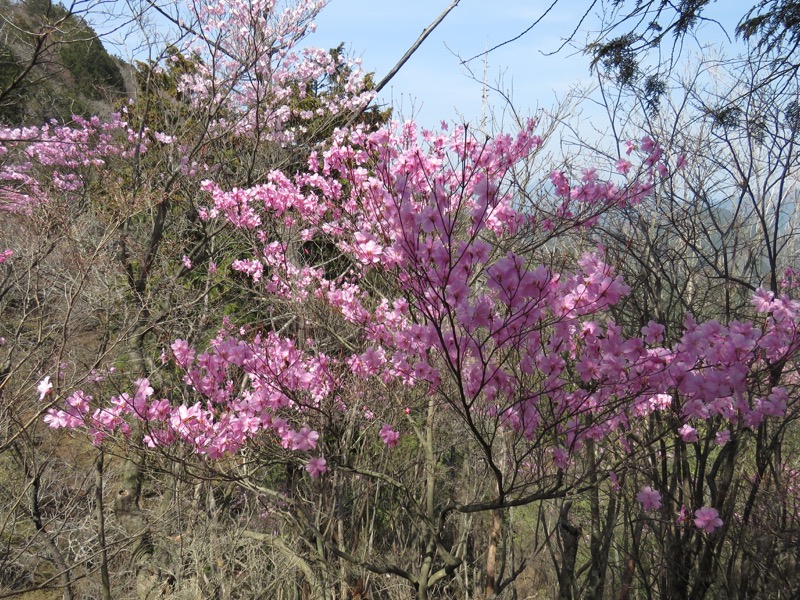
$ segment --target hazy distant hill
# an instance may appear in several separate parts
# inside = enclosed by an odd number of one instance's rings
[[[94,30],[80,15],[71,13],[62,5],[45,0],[0,0],[0,122],[7,124],[40,124],[48,119],[67,120],[74,114],[85,115],[108,112],[115,101],[126,94],[126,85],[123,73],[125,65],[106,51]]]

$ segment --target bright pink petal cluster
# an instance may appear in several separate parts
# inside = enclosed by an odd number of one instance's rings
[[[645,511],[653,511],[660,510],[662,506],[660,493],[649,486],[643,486],[636,496],[637,500]]]
[[[305,468],[312,478],[317,478],[323,475],[327,470],[327,463],[325,457],[312,457],[308,462]]]
[[[695,515],[694,524],[699,528],[710,534],[723,525],[723,521],[719,516],[717,509],[705,506],[695,511]]]
[[[387,446],[391,448],[397,446],[399,442],[400,433],[392,429],[390,425],[384,424],[379,433],[380,437]]]

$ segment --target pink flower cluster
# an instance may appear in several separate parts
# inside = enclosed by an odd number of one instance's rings
[[[723,521],[719,516],[718,511],[714,508],[705,506],[695,511],[695,515],[694,524],[700,529],[710,534],[723,525]]]
[[[187,384],[210,400],[206,403],[172,406],[167,399],[153,397],[154,391],[147,379],[139,380],[133,397],[126,393],[111,399],[110,403],[89,416],[82,402],[80,410],[68,399],[66,409],[50,409],[45,419],[51,427],[88,427],[97,444],[118,428],[126,436],[130,431],[126,421],[130,419],[149,422],[150,430],[143,440],[151,447],[182,442],[188,444],[197,452],[214,458],[237,451],[250,438],[259,434],[272,434],[279,445],[288,450],[302,452],[316,450],[321,434],[307,426],[291,427],[288,417],[295,413],[301,416],[329,395],[335,382],[324,354],[308,360],[290,342],[273,335],[256,339],[248,344],[222,335],[213,342],[211,351],[199,355],[182,340],[177,340],[172,346],[175,363],[188,371],[185,378]],[[251,382],[251,388],[238,397],[233,391],[233,378],[239,369],[246,371]],[[287,395],[287,391],[301,393],[308,398],[307,406],[300,406]],[[324,472],[324,461],[316,464],[315,473]],[[41,394],[49,382],[44,379],[39,389]]]
[[[149,421],[148,445],[183,443],[211,458],[238,451],[251,437],[266,436],[288,451],[314,452],[322,440],[309,421],[324,402],[343,410],[364,405],[353,387],[369,377],[444,394],[454,414],[487,421],[550,448],[554,469],[571,469],[571,455],[589,441],[611,439],[630,449],[625,432],[655,411],[671,411],[683,419],[675,438],[691,444],[705,434],[704,422],[714,421],[719,443],[726,443],[724,432],[757,427],[766,419],[782,417],[794,402],[784,387],[761,374],[797,351],[800,304],[759,290],[753,304],[764,318],[758,323],[697,323],[688,315],[679,341],[670,348],[660,347],[665,328],[650,321],[637,336],[627,336],[608,311],[631,290],[597,252],[583,255],[571,272],[558,273],[513,250],[517,236],[547,235],[557,220],[577,226],[610,207],[637,202],[652,183],[621,186],[588,170],[576,184],[563,173],[553,174],[555,213],[543,206],[523,214],[514,208],[513,168],[541,144],[531,123],[516,134],[479,142],[466,131],[418,133],[412,123],[369,132],[362,129],[337,134],[329,148],[311,155],[308,171],[290,177],[275,171],[262,186],[226,191],[210,180],[202,184],[210,202],[201,215],[206,219],[223,219],[253,243],[251,255],[234,264],[265,291],[292,303],[323,302],[360,330],[354,351],[331,358],[307,341],[302,350],[293,340],[276,334],[222,332],[204,352],[179,339],[172,346],[173,358],[198,401],[190,407],[151,397],[141,382],[132,399],[124,393],[101,409],[103,431],[133,419]],[[328,278],[323,267],[304,263],[291,248],[318,237],[331,240],[353,265],[346,276]],[[644,142],[644,170],[651,181],[663,157],[656,145]],[[644,510],[660,510],[661,496],[647,486],[636,495]],[[400,433],[384,424],[379,436],[389,448],[398,443]],[[357,284],[373,271],[387,284],[378,289]],[[326,472],[327,464],[321,457],[305,467],[313,477]],[[367,418],[387,407],[369,407],[359,411]],[[66,426],[67,420],[54,411],[52,425]],[[711,519],[703,521],[705,531],[718,525]]]
[[[84,188],[87,177],[105,168],[111,159],[124,159],[147,150],[147,146],[140,138],[139,133],[130,129],[119,113],[115,113],[107,120],[101,120],[98,116],[87,119],[74,115],[70,124],[61,125],[54,121],[38,127],[10,128],[0,126],[0,210],[12,212],[28,212],[33,208],[48,201],[52,195],[79,192]]]
[[[399,442],[400,433],[392,429],[390,425],[384,424],[379,433],[381,438],[386,445],[391,448],[397,446]]]
[[[177,90],[197,108],[217,107],[212,111],[226,116],[210,122],[210,134],[254,135],[281,143],[291,143],[296,135],[304,133],[308,123],[314,119],[344,113],[351,114],[371,101],[374,94],[365,89],[363,72],[358,61],[350,59],[343,53],[333,53],[317,48],[301,48],[304,38],[315,29],[313,20],[325,3],[319,0],[300,0],[285,4],[270,0],[229,0],[225,2],[203,0],[187,4],[187,8],[203,26],[185,39],[172,61],[184,60],[193,66],[181,74]],[[291,100],[304,99],[312,87],[319,88],[324,79],[342,76],[344,81],[336,81],[337,93],[318,95],[314,111],[291,107]]]
[[[648,511],[656,511],[661,509],[662,505],[660,493],[649,486],[643,486],[636,496],[637,501],[641,504],[643,510]]]

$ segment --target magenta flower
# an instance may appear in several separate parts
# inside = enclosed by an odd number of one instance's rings
[[[569,465],[569,455],[565,448],[557,447],[552,449],[553,457],[553,462],[557,469],[566,469]]]
[[[189,345],[187,341],[180,339],[176,339],[170,346],[173,352],[177,364],[183,368],[187,368],[194,360],[195,356],[195,352]]]
[[[644,486],[636,496],[637,501],[642,505],[643,510],[647,511],[654,510],[658,510],[662,507],[660,493],[649,486]]]
[[[684,424],[678,431],[684,443],[692,443],[698,441],[698,437],[696,429],[688,424]]]
[[[731,434],[730,430],[726,430],[718,431],[715,437],[715,445],[723,445],[727,443],[731,440]]]
[[[70,423],[70,418],[68,414],[61,410],[49,409],[43,419],[44,422],[50,427],[55,429],[67,427]]]
[[[646,326],[642,327],[641,332],[646,343],[651,344],[659,343],[663,340],[664,326],[651,320]]]
[[[327,471],[327,465],[326,461],[324,457],[312,457],[309,461],[305,468],[312,478],[318,478]]]
[[[619,159],[616,164],[616,171],[622,174],[626,174],[630,171],[632,167],[632,163],[625,159]]]
[[[696,526],[710,534],[723,525],[723,521],[719,517],[718,511],[714,508],[710,507],[702,507],[695,512],[695,517],[694,522]]]
[[[291,450],[305,451],[316,448],[319,437],[319,433],[315,431],[311,430],[307,427],[303,427],[301,430],[292,433],[291,446]]]
[[[389,424],[384,424],[379,433],[379,434],[383,441],[387,446],[391,448],[397,446],[398,444],[400,434],[396,431],[391,428]]]
[[[764,313],[770,311],[773,307],[774,293],[759,288],[753,295],[751,302],[759,313]]]

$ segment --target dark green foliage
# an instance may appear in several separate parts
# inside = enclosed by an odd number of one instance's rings
[[[68,14],[66,9],[62,3],[55,4],[50,0],[23,0],[22,2],[18,2],[18,4],[24,7],[32,16],[41,17],[62,17]]]
[[[659,98],[664,92],[663,74],[671,68],[681,53],[681,45],[686,36],[693,34],[697,27],[709,19],[703,13],[715,0],[613,0],[604,29],[596,41],[587,46],[586,51],[591,57],[591,69],[600,68],[616,78],[617,84],[635,86],[642,94],[649,109],[656,112]],[[800,65],[796,56],[800,43],[800,0],[759,0],[744,14],[736,29],[736,35],[749,42],[775,62],[776,75],[797,69]],[[650,49],[659,49],[666,58],[654,75],[646,73],[642,66]],[[724,4],[735,4],[728,0]]]
[[[738,107],[727,103],[721,106],[707,109],[707,113],[713,120],[713,125],[726,129],[732,129],[739,126],[742,114],[742,110]]]
[[[351,260],[340,251],[333,240],[322,236],[319,236],[303,243],[301,251],[302,253],[301,257],[304,262],[310,266],[321,265],[325,272],[325,277],[332,280],[343,276],[348,273],[353,266]]]
[[[20,71],[17,60],[11,48],[4,44],[0,44],[0,122],[18,123],[22,114],[22,102],[24,98],[25,87],[21,85],[15,86],[15,80],[19,77]]]
[[[616,76],[618,82],[624,85],[637,82],[641,74],[640,64],[648,49],[660,47],[671,33],[674,44],[680,43],[684,36],[692,32],[703,19],[703,10],[715,0],[682,0],[678,3],[665,0],[650,0],[646,1],[614,0],[612,7],[615,12],[611,19],[607,33],[618,32],[614,37],[604,36],[587,47],[587,51],[592,57],[591,68],[600,67]]]
[[[74,114],[87,115],[110,112],[112,100],[126,93],[126,84],[118,61],[108,54],[91,25],[79,14],[49,0],[26,0],[19,2],[0,0],[0,29],[4,34],[3,43],[0,47],[0,122],[12,125],[36,125],[51,119],[66,121]]]
[[[602,66],[607,73],[614,74],[620,84],[625,85],[633,82],[639,72],[639,64],[636,55],[636,43],[642,39],[634,33],[629,33],[606,42],[589,45],[588,51],[593,55],[591,67]]]
[[[787,105],[784,111],[784,116],[787,124],[794,133],[800,130],[800,104],[796,101],[790,101]]]
[[[673,28],[675,37],[680,37],[689,32],[698,24],[702,12],[705,7],[710,4],[711,0],[681,0],[678,5],[677,9],[678,15]],[[661,3],[666,5],[666,2]]]
[[[345,63],[339,63],[334,72],[317,81],[307,85],[302,98],[300,96],[290,104],[291,109],[305,111],[314,111],[323,106],[325,98],[334,98],[346,95],[345,90],[348,79],[352,73],[352,69]],[[314,119],[309,123],[303,123],[307,126],[309,140],[315,143],[327,140],[335,129],[347,125],[350,115],[343,114],[334,120],[327,117]],[[367,108],[358,118],[358,122],[376,128],[386,123],[391,117],[391,109],[383,109],[374,105]],[[344,54],[344,42],[337,47],[329,50],[330,55],[338,61]],[[374,89],[374,83],[371,74],[366,76],[364,81],[366,90]],[[294,124],[302,124],[299,120]]]
[[[60,55],[65,67],[69,70],[75,81],[75,89],[78,93],[95,100],[103,99],[109,93],[125,94],[125,82],[118,65],[105,49],[100,41],[89,26],[84,24],[85,28],[81,27],[74,34],[74,40],[64,44],[61,48]]]
[[[643,87],[643,95],[648,111],[652,114],[657,114],[661,97],[666,93],[667,85],[663,78],[661,78],[655,75],[651,75],[647,77],[646,76]]]
[[[761,49],[773,50],[782,50],[789,53],[794,52],[800,42],[800,3],[792,0],[762,0],[748,12],[737,27],[737,34],[747,40],[754,40]]]

